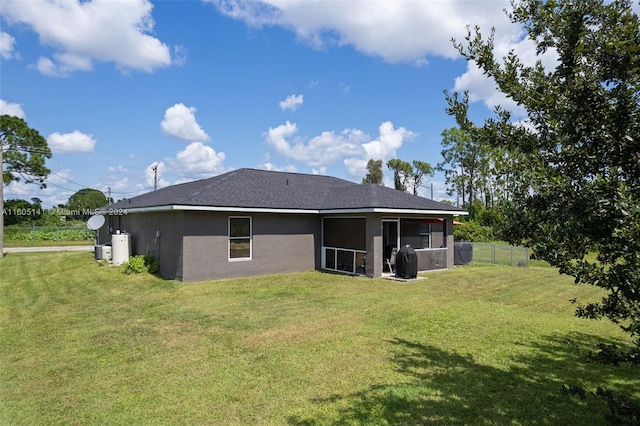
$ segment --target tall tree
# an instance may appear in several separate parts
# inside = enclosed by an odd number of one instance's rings
[[[445,182],[447,185],[447,191],[449,195],[457,194],[462,197],[462,204],[464,205],[466,201],[466,196],[467,179],[464,169],[460,164],[459,158],[461,149],[457,147],[470,143],[470,137],[468,133],[458,128],[453,128],[442,131],[442,144],[444,148],[441,152],[444,161],[436,165],[437,169],[445,173]]]
[[[434,172],[433,167],[429,163],[422,161],[418,160],[414,160],[412,163],[413,169],[410,177],[413,188],[413,194],[416,195],[418,194],[418,189],[423,183],[425,176],[433,176]]]
[[[51,153],[45,138],[41,136],[37,130],[30,128],[22,118],[6,115],[0,115],[0,167],[2,167],[2,185],[0,185],[0,212],[4,211],[3,198],[3,187],[13,182],[22,180],[28,183],[38,184],[42,188],[47,187],[44,182],[50,171],[45,165],[46,159],[51,158]],[[3,249],[3,221],[0,221],[0,257],[2,257]]]
[[[41,136],[37,130],[30,128],[24,120],[14,116],[0,115],[0,141],[2,145],[3,163],[3,183],[7,185],[14,181],[22,180],[27,183],[36,183],[42,188],[46,188],[45,180],[50,171],[45,165],[46,159],[51,158],[51,153],[45,138]]]
[[[69,210],[78,211],[78,218],[82,220],[86,219],[90,215],[89,211],[105,206],[109,203],[104,193],[98,190],[89,188],[83,188],[69,197],[67,206]]]
[[[445,172],[446,181],[462,198],[463,203],[469,209],[470,217],[474,216],[474,208],[477,191],[485,186],[489,163],[490,149],[479,138],[474,138],[470,131],[460,128],[452,128],[442,132],[442,154],[444,161],[438,164],[438,169]]]
[[[410,181],[413,170],[412,164],[399,159],[392,159],[387,162],[387,167],[394,172],[394,185],[395,189],[401,191],[406,192],[408,184]]]
[[[548,0],[525,0],[515,3],[509,17],[513,22],[522,26],[539,54],[550,52],[558,56],[555,69],[546,69],[540,61],[527,66],[513,51],[499,61],[494,55],[494,31],[485,38],[477,27],[469,32],[464,42],[455,44],[463,56],[477,64],[485,74],[494,79],[500,91],[523,107],[528,114],[527,127],[513,122],[508,112],[498,107],[495,117],[476,128],[468,119],[465,102],[456,95],[449,97],[449,113],[455,116],[460,128],[471,133],[473,138],[524,155],[530,172],[529,179],[517,192],[507,213],[511,221],[505,236],[510,241],[531,247],[535,256],[559,268],[560,273],[572,275],[577,283],[591,284],[605,289],[608,294],[598,303],[588,303],[577,310],[579,316],[595,319],[605,317],[618,324],[634,338],[636,357],[640,351],[640,208],[640,18],[632,11],[630,1],[581,0],[572,2]],[[596,252],[596,260],[586,254]]]
[[[382,160],[377,160],[369,159],[366,166],[367,170],[367,175],[363,178],[362,183],[365,184],[367,183],[382,184],[383,178],[383,172],[382,168],[383,162]]]

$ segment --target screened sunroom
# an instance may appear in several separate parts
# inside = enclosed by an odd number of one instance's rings
[[[400,248],[408,245],[415,250],[418,262],[418,271],[425,271],[448,268],[446,223],[443,219],[435,218],[412,217],[412,218],[382,218],[383,256],[383,272],[392,274],[394,265],[394,255]]]
[[[366,223],[367,221],[365,217],[327,217],[323,219],[322,268],[328,270],[358,275],[366,275],[366,257],[367,253],[366,248],[367,244],[366,237]]]
[[[322,244],[321,255],[322,269],[356,275],[380,276],[394,273],[395,255],[400,248],[409,245],[416,251],[419,272],[449,268],[448,236],[452,233],[452,221],[431,217],[387,217],[376,215],[367,217],[324,217],[322,225]]]

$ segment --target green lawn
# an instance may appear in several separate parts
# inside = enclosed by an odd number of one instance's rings
[[[326,274],[317,272],[190,284],[159,279],[148,275],[122,275],[118,269],[97,264],[90,253],[9,253],[0,262],[0,424],[171,424],[289,424],[300,425],[323,424],[510,424],[593,425],[604,424],[605,403],[590,395],[584,400],[561,393],[563,383],[594,389],[598,386],[640,397],[638,368],[603,366],[589,362],[586,356],[598,340],[626,343],[626,337],[611,323],[575,319],[571,299],[591,300],[600,296],[596,288],[572,285],[572,279],[560,276],[551,268],[468,267],[425,275],[426,279],[412,284]]]

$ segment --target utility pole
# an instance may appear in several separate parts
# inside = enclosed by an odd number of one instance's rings
[[[108,187],[108,205],[112,204],[111,203],[111,192],[112,192],[110,187]]]
[[[154,191],[158,190],[157,189],[158,181],[158,164],[156,163],[152,166],[152,170],[154,171]]]

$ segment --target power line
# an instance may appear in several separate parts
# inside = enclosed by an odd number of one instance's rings
[[[75,190],[67,188],[65,188],[56,184],[49,182],[47,182],[47,185],[51,185],[58,188],[71,192],[75,192]]]
[[[79,184],[61,175],[54,172],[51,172],[49,173],[59,177],[60,178],[65,180],[69,182],[79,186],[83,188],[88,188],[87,186]]]
[[[140,168],[135,166],[123,165],[122,158],[109,157],[104,155],[96,156],[81,153],[67,152],[50,152],[42,148],[30,147],[23,147],[15,148],[11,147],[6,150],[29,152],[33,154],[62,156],[67,158],[111,165],[115,165],[124,167],[128,170],[140,172],[146,172],[149,168]],[[163,171],[165,176],[170,176],[189,179],[196,178],[201,178],[202,172],[185,173],[184,169],[164,166]],[[157,189],[158,182],[157,173],[158,163],[156,162],[150,166],[156,176],[154,179],[154,186],[148,186],[144,187],[139,191],[129,191],[127,192],[112,190],[112,194],[124,195],[139,194],[143,192]],[[54,172],[49,173],[82,188],[91,188],[90,186],[81,184],[74,181]],[[54,184],[47,180],[47,184],[69,191],[73,190]]]
[[[81,153],[67,152],[54,152],[55,156],[61,156],[73,159],[81,160],[114,165],[123,166],[122,159],[121,157],[111,157],[101,154],[99,157]],[[166,175],[181,177],[186,178],[201,176],[201,172],[185,173],[183,169],[164,165],[165,166],[163,170]],[[49,153],[43,149],[30,147],[26,147],[22,148],[8,148],[11,150],[20,151],[24,151],[36,154],[44,155]],[[147,171],[149,167],[141,168],[137,166],[123,165],[128,169],[143,172]]]

